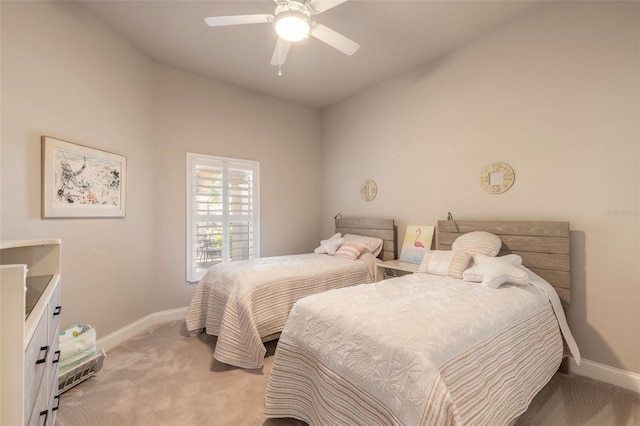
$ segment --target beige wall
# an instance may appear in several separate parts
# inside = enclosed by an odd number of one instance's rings
[[[149,243],[155,233],[148,213],[153,210],[153,157],[148,154],[152,151],[150,81],[151,63],[110,31],[68,3],[38,2],[2,2],[2,83],[1,200],[2,204],[0,235],[1,239],[62,238],[62,327],[78,322],[92,323],[102,336],[153,311],[144,294],[149,292],[148,275],[152,259]],[[125,155],[128,161],[127,219],[40,219],[40,135],[45,135]]]
[[[102,337],[149,314],[186,306],[195,287],[185,283],[185,199],[186,151],[259,160],[261,168],[261,251],[264,256],[313,250],[320,237],[321,223],[320,113],[313,110],[210,81],[154,63],[82,9],[68,2],[2,2],[2,94],[0,236],[2,240],[53,237],[62,239],[63,249],[62,272],[63,328],[77,322],[92,323]],[[41,134],[125,155],[128,161],[127,212],[126,219],[40,219],[40,140]]]
[[[184,200],[186,152],[256,160],[260,162],[261,256],[310,252],[318,245],[321,229],[321,156],[320,143],[321,115],[317,111],[231,87],[158,65],[154,71],[154,124],[155,164],[158,173],[155,182],[155,227],[154,244],[157,256],[157,283],[161,290],[164,308],[176,307],[176,298],[181,299],[181,306],[188,305],[193,288],[187,293],[175,284],[185,281],[185,215]]]
[[[363,215],[396,218],[401,237],[407,224],[434,224],[450,211],[458,219],[516,219],[569,220],[572,228],[572,302],[569,321],[584,358],[640,374],[640,281],[638,273],[639,143],[639,3],[571,2],[543,7],[539,11],[416,70],[404,74],[325,112],[324,169],[324,233],[333,225],[327,218],[339,210],[344,215]],[[486,165],[496,161],[508,162],[516,172],[515,185],[504,195],[489,195],[480,188],[479,175]],[[368,177],[378,182],[378,198],[368,203],[360,199],[359,187]],[[619,217],[607,216],[608,211],[625,212]]]

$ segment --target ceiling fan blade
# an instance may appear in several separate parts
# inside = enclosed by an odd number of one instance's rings
[[[273,54],[271,61],[271,65],[277,66],[278,65],[282,65],[285,63],[289,49],[291,45],[291,42],[285,40],[280,38],[278,38]]]
[[[310,33],[310,35],[337,49],[347,55],[352,55],[359,49],[360,45],[352,40],[333,30],[321,24],[315,23]]]
[[[307,4],[308,8],[312,11],[312,14],[317,14],[323,12],[341,4],[349,0],[310,0]]]
[[[269,14],[256,14],[252,15],[247,15],[225,16],[209,17],[205,18],[205,22],[210,26],[214,27],[221,26],[225,26],[246,24],[263,23],[267,23],[272,22],[274,16]]]

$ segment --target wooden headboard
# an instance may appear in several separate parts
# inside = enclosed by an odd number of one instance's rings
[[[355,234],[365,236],[381,238],[383,241],[383,249],[378,257],[384,261],[396,259],[396,238],[397,232],[393,219],[350,218],[335,218],[335,232],[339,232],[343,234]]]
[[[550,283],[556,290],[562,302],[567,305],[570,303],[570,259],[569,222],[558,221],[482,221],[440,220],[437,225],[436,246],[437,250],[450,250],[453,242],[459,235],[473,231],[487,231],[500,237],[502,241],[502,247],[499,255],[516,254],[522,257],[523,265],[530,269]]]

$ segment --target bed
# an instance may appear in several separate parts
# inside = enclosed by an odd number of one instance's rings
[[[263,343],[278,338],[292,306],[300,298],[327,290],[375,281],[376,262],[395,258],[396,248],[396,231],[393,219],[341,218],[335,220],[336,236],[322,241],[317,253],[270,257],[215,265],[209,269],[198,285],[191,300],[186,319],[186,326],[190,336],[204,332],[217,337],[213,356],[218,361],[242,368],[257,369],[263,366],[266,350]],[[370,250],[365,250],[355,259],[322,253],[322,248],[334,245],[334,251],[343,246],[340,237],[349,235],[353,240],[368,243],[373,239],[381,242],[376,258]]]
[[[557,371],[563,358],[571,353],[579,363],[579,353],[564,317],[563,308],[570,300],[569,272],[569,227],[567,222],[438,221],[436,248],[420,266],[419,272],[370,284],[334,290],[302,299],[295,304],[279,340],[265,398],[265,415],[270,418],[291,417],[316,425],[324,424],[375,425],[429,425],[452,424],[495,425],[511,423],[524,412],[535,395]],[[464,267],[451,260],[466,257],[457,237],[475,235],[475,231],[489,232],[499,238],[501,252],[477,255]],[[486,268],[488,262],[503,264],[500,274],[512,274],[521,284],[499,283],[494,267]],[[444,270],[434,257],[443,256],[450,260]],[[482,282],[469,282],[461,278],[479,279],[473,274],[481,274]]]

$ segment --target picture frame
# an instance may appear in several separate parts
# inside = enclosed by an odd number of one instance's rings
[[[426,252],[431,249],[435,226],[408,225],[406,229],[405,236],[401,250],[400,261],[403,262],[416,264],[420,264]]]
[[[125,217],[126,207],[126,196],[127,160],[124,156],[64,141],[43,135],[41,139],[42,151],[42,218],[113,217]]]

